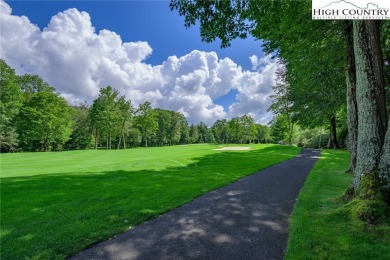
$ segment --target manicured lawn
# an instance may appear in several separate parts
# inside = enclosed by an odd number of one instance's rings
[[[285,258],[288,259],[390,259],[390,218],[384,219],[381,225],[377,226],[371,226],[353,218],[350,210],[354,203],[342,200],[342,196],[351,183],[352,175],[344,173],[348,166],[348,152],[344,151],[334,151],[322,150],[322,157],[319,161],[309,176],[304,187],[301,191],[295,208],[291,217],[290,232],[288,246]]]
[[[300,152],[300,148],[268,145],[250,145],[253,149],[249,151],[215,151],[218,145],[197,145],[105,151],[99,150],[40,153],[1,154],[1,259],[21,259],[30,258],[41,259],[64,258],[75,253],[92,244],[109,238],[147,220],[188,202],[204,193],[225,185],[246,175],[293,157]]]

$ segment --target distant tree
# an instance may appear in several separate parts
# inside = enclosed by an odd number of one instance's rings
[[[171,124],[172,116],[171,111],[167,110],[159,109],[155,109],[156,113],[157,113],[158,123],[158,127],[156,133],[156,137],[157,145],[162,146],[168,143],[171,129]]]
[[[101,136],[105,136],[106,142],[106,148],[111,150],[112,139],[113,135],[120,134],[123,121],[122,117],[122,113],[120,109],[118,100],[121,99],[118,91],[109,86],[105,88],[101,88],[98,98],[94,100],[90,112],[90,117],[91,123],[95,133],[95,149],[97,149],[98,137]],[[123,106],[126,106],[125,101],[124,101]]]
[[[273,100],[272,104],[267,111],[271,111],[275,114],[281,114],[285,116],[287,122],[288,130],[288,135],[287,139],[289,145],[292,145],[292,141],[294,129],[293,114],[292,108],[293,104],[292,98],[290,92],[290,86],[286,79],[287,75],[287,68],[284,66],[277,70],[276,74],[277,76],[276,80],[276,85],[272,86],[274,94],[270,96]],[[285,64],[280,60],[279,60],[281,64]]]
[[[259,124],[256,124],[256,131],[257,129],[256,139],[257,139],[259,143],[269,143],[271,140],[270,128],[267,126]]]
[[[245,114],[239,118],[239,122],[242,129],[242,137],[239,139],[243,140],[244,143],[251,143],[256,137],[256,128],[253,117],[249,116]]]
[[[134,110],[133,108],[130,100],[126,100],[124,96],[121,96],[116,102],[118,111],[120,126],[120,130],[119,141],[117,147],[119,149],[121,145],[122,142],[123,144],[124,149],[126,149],[126,130],[129,129],[133,115]]]
[[[35,93],[42,92],[48,92],[53,93],[55,90],[55,88],[51,86],[46,82],[38,75],[35,75],[25,74],[23,75],[18,77],[18,82],[22,92],[26,101],[30,100]]]
[[[86,149],[92,146],[92,135],[93,131],[89,117],[90,109],[86,103],[81,104],[81,105],[73,107],[73,111],[74,111],[72,116],[73,120],[73,129],[70,138],[65,145],[66,149]]]
[[[145,102],[145,103],[139,105],[139,108],[136,110],[135,115],[135,124],[139,131],[141,132],[145,147],[148,147],[148,139],[150,139],[156,132],[158,128],[158,115],[149,102]]]
[[[271,122],[270,131],[271,136],[274,141],[276,142],[280,142],[287,143],[289,134],[288,118],[287,120],[286,115],[280,114],[275,116]]]
[[[206,143],[208,143],[212,144],[216,143],[215,137],[213,132],[211,128],[208,128],[206,139]]]
[[[171,115],[169,127],[168,136],[169,145],[176,144],[180,142],[181,134],[181,130],[182,124],[181,120],[183,120],[183,116],[179,113],[174,111],[169,111]]]
[[[224,119],[220,119],[222,120],[218,120],[213,124],[212,128],[211,128],[214,134],[216,142],[221,144],[228,143],[229,141],[229,129],[228,120]]]
[[[198,143],[200,138],[199,133],[199,131],[198,126],[197,126],[193,124],[190,127],[189,134],[191,142],[192,143]]]
[[[179,113],[180,129],[180,138],[179,142],[180,144],[184,144],[191,143],[190,134],[190,129],[187,121],[183,114]]]
[[[209,130],[207,125],[203,122],[201,122],[197,125],[198,129],[199,137],[198,142],[201,143],[208,143],[210,138]]]
[[[243,135],[244,131],[240,122],[240,118],[238,117],[233,117],[228,123],[229,129],[229,133],[228,133],[230,141],[230,142],[235,143],[242,143],[243,141]]]
[[[6,64],[4,60],[0,59],[0,148],[1,152],[5,152],[14,151],[17,149],[18,142],[15,125],[15,118],[18,113],[21,106],[23,102],[23,98],[22,93],[18,84],[18,78],[13,69]]]
[[[68,105],[64,98],[60,97],[53,93],[47,92],[39,92],[32,95],[31,99],[24,104],[19,113],[17,119],[17,130],[22,147],[28,150],[39,150],[48,151],[52,148],[56,149],[60,149],[63,144],[68,140],[72,130],[72,110]]]
[[[136,147],[140,145],[142,141],[142,135],[140,131],[137,128],[133,127],[135,128],[130,128],[128,132],[128,139],[127,137],[128,142],[131,147]]]

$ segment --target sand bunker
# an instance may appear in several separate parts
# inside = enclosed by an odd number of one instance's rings
[[[250,150],[250,147],[233,146],[232,146],[228,147],[226,147],[215,149],[216,150]]]

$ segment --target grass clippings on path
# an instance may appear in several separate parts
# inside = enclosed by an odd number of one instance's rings
[[[43,259],[64,258],[77,252],[92,244],[103,241],[136,225],[186,203],[205,193],[230,183],[245,176],[293,157],[300,152],[300,148],[268,145],[249,145],[253,150],[223,152],[214,150],[218,145],[197,145],[117,150],[100,150],[35,153],[1,154],[1,259]]]
[[[351,214],[351,204],[341,198],[350,185],[352,180],[352,176],[344,171],[348,169],[349,159],[347,151],[341,151],[323,150],[321,158],[313,169],[299,195],[298,200],[291,218],[289,239],[285,259],[390,259],[390,218],[385,219],[382,224],[375,226],[371,226],[353,218]]]

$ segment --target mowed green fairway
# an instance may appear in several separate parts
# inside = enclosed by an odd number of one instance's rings
[[[248,145],[253,149],[249,151],[215,151],[218,145],[196,145],[104,151],[98,150],[38,153],[1,154],[1,259],[23,259],[27,258],[40,259],[65,258],[94,243],[105,240],[136,225],[186,203],[203,194],[252,173],[295,156],[300,152],[300,148],[270,145]]]

